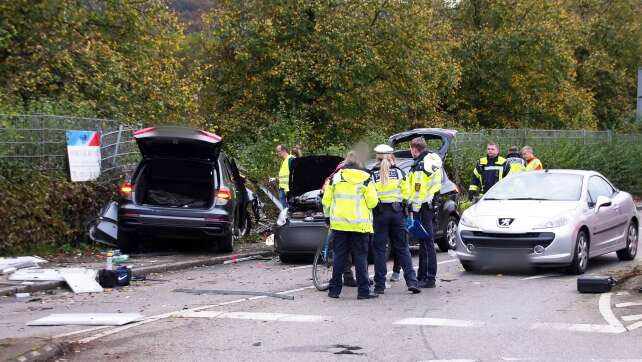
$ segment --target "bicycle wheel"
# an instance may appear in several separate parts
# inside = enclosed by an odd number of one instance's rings
[[[312,277],[314,286],[320,291],[324,291],[328,290],[330,280],[332,276],[332,265],[333,261],[332,254],[332,249],[330,245],[330,233],[324,242],[318,247],[314,257]]]

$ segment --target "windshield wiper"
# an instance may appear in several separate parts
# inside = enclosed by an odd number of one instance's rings
[[[550,201],[551,199],[544,198],[526,197],[520,197],[518,198],[509,198],[506,200],[526,200],[543,201]]]

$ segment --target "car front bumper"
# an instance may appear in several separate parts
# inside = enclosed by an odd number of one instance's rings
[[[456,236],[457,240],[456,255],[462,262],[489,262],[505,256],[520,258],[516,260],[527,262],[535,266],[568,266],[572,261],[577,231],[568,225],[563,227],[528,231],[523,233],[512,233],[501,230],[485,230],[464,226],[460,222]],[[534,250],[537,245],[544,248],[538,252]]]

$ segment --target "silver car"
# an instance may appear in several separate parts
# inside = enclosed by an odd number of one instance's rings
[[[634,260],[637,251],[639,218],[633,199],[629,193],[619,190],[601,174],[591,171],[565,170],[546,170],[519,173],[506,178],[491,188],[478,202],[463,213],[458,227],[456,254],[465,270],[469,271],[481,265],[509,262],[515,265],[566,267],[570,273],[581,274],[586,271],[589,259],[607,253],[616,252],[619,260]]]

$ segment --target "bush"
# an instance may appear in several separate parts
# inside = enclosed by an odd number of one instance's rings
[[[112,189],[95,183],[72,183],[62,175],[46,175],[42,173],[16,168],[5,164],[0,166],[2,170],[0,177],[0,244],[0,255],[19,254],[46,246],[55,247],[70,244],[77,244],[86,239],[86,227],[88,222],[95,217],[98,211],[113,195]]]

